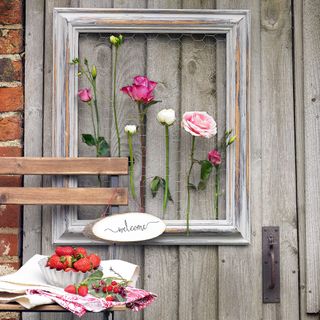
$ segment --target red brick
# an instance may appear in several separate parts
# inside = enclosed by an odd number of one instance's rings
[[[12,29],[0,29],[0,54],[6,54],[21,53],[23,50],[23,31],[19,29],[20,30]]]
[[[6,117],[8,118],[4,118],[0,119],[0,141],[6,141],[11,140],[20,139],[22,135],[21,120],[20,118],[16,117]]]
[[[18,187],[22,185],[22,176],[14,176],[4,175],[0,175],[0,187]]]
[[[0,234],[0,256],[4,257],[5,256],[17,256],[19,252],[19,236],[16,234]]]
[[[21,206],[15,205],[0,205],[0,227],[18,228],[20,227],[21,211]]]
[[[6,82],[19,81],[21,82],[23,77],[22,70],[22,61],[20,60],[15,61],[8,58],[4,58],[0,59],[0,81]]]
[[[17,157],[22,156],[22,148],[20,147],[0,147],[0,157]]]
[[[16,111],[24,109],[23,108],[23,88],[21,87],[16,87],[12,88],[0,88],[0,112]]]
[[[20,263],[18,262],[0,261],[0,276],[3,275],[13,272],[16,270],[18,270],[20,267]],[[1,316],[0,318],[1,320]]]
[[[0,24],[18,24],[22,22],[22,18],[23,10],[22,1],[20,0],[0,0],[0,13],[1,11],[0,20]]]

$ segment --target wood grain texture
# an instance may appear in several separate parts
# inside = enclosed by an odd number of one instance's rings
[[[175,110],[177,119],[180,119],[180,67],[181,47],[179,41],[168,41],[167,35],[162,36],[160,34],[157,41],[149,40],[147,44],[147,74],[149,78],[158,82],[156,90],[157,99],[162,101],[154,106],[148,111],[147,134],[147,159],[148,159],[146,171],[149,183],[152,177],[157,176],[165,177],[165,154],[164,127],[158,123],[156,116],[159,111],[164,108],[171,108]],[[158,248],[153,246],[145,246],[144,277],[144,283],[146,290],[157,293],[159,297],[156,303],[147,308],[144,313],[145,319],[167,319],[178,320],[179,298],[178,290],[167,290],[173,283],[179,284],[179,260],[178,247],[170,247],[162,246]],[[169,128],[169,135],[170,137],[169,144],[170,182],[169,187],[175,202],[168,202],[167,210],[164,213],[162,207],[163,193],[161,189],[155,198],[152,197],[149,185],[147,185],[147,191],[146,212],[150,212],[163,219],[179,219],[178,209],[179,203],[179,154],[178,156],[180,131],[179,125],[175,125]],[[181,4],[180,0],[169,1],[157,0],[148,0],[148,8],[180,8]],[[154,136],[162,137],[155,144],[153,139]]]
[[[217,247],[195,247],[179,246],[179,320],[208,319],[219,319],[218,310],[218,299],[219,295],[217,282],[218,276],[218,251]],[[208,46],[203,46],[203,43],[184,39],[181,45],[181,115],[187,111],[206,111],[211,115],[217,114],[216,96],[214,94],[216,91],[216,84],[213,77],[216,73],[216,50],[215,43]],[[190,164],[190,157],[183,154],[185,153],[190,154],[190,142],[191,136],[182,129],[181,136],[181,150],[185,151],[179,154],[181,163],[180,170],[180,190],[185,190],[186,186],[186,173]],[[191,219],[208,219],[212,218],[213,212],[213,202],[209,201],[202,202],[196,192],[192,192],[191,204]],[[206,9],[215,8],[215,1],[188,0],[183,2],[183,8],[188,9],[199,8]],[[196,157],[200,159],[205,159],[207,155],[206,152],[209,145],[207,141],[202,141],[199,137],[196,141]],[[180,194],[181,207],[180,212],[181,219],[185,219],[186,190]],[[200,191],[206,193],[205,198],[213,199],[213,194],[212,183],[208,183],[208,187],[206,191]],[[214,141],[212,141],[210,146],[214,146]],[[195,172],[192,177],[195,179]],[[198,170],[196,167],[194,172]]]
[[[118,94],[117,99],[118,123],[120,128],[121,142],[121,156],[129,156],[128,148],[127,137],[123,129],[125,125],[130,124],[139,125],[139,119],[136,105],[128,96],[118,91],[124,86],[129,85],[133,82],[133,77],[137,75],[146,75],[146,44],[143,36],[138,35],[133,39],[127,39],[119,49],[118,61],[119,65],[117,73],[117,81],[116,86]],[[137,287],[144,287],[144,260],[145,258],[143,246],[112,246],[109,251],[114,259],[121,259],[131,262],[140,266],[140,276],[137,283]],[[133,136],[133,146],[135,162],[134,169],[135,174],[134,177],[137,199],[140,199],[140,190],[139,185],[142,173],[141,166],[141,148],[139,135]],[[113,8],[146,8],[146,0],[113,0]],[[119,208],[119,212],[129,212],[140,211],[139,200],[138,202],[132,199],[131,193],[129,193],[129,206]],[[115,320],[141,320],[145,318],[142,312],[131,314],[115,314]],[[112,155],[117,155],[117,139],[115,133],[115,125],[113,119],[110,124],[111,132],[111,149]],[[128,186],[128,177],[120,177],[120,186]],[[112,61],[115,57],[115,52],[113,49],[112,56]],[[110,88],[114,88],[110,79]]]
[[[22,175],[26,174],[33,175],[89,175],[91,174],[124,175],[128,173],[128,158],[30,158],[11,157],[7,158],[0,158],[0,174],[5,174]]]
[[[305,134],[304,138],[305,148],[305,205],[306,227],[306,267],[307,277],[306,281],[307,303],[307,312],[312,313],[318,313],[320,310],[320,226],[319,218],[320,204],[320,199],[319,195],[320,191],[320,169],[319,165],[320,143],[319,109],[320,103],[320,74],[319,67],[320,57],[319,53],[320,45],[320,19],[319,21],[320,9],[318,1],[305,1],[303,5],[303,41],[304,63],[304,122]]]
[[[43,79],[44,57],[44,40],[45,36],[43,32],[39,32],[39,30],[44,30],[45,4],[45,0],[30,1],[25,3],[25,68],[24,72],[25,78],[25,92],[24,126],[24,156],[42,156],[42,135],[43,125],[42,121],[43,117],[43,100],[44,84]],[[22,246],[22,261],[23,263],[30,259],[34,254],[41,252],[42,227],[41,206],[24,206],[23,211],[23,229],[24,227]],[[41,186],[42,180],[42,176],[24,176],[24,186],[31,187],[36,187]],[[26,314],[21,317],[25,320],[36,320],[40,319],[40,314]],[[37,19],[33,19],[36,15]]]
[[[19,188],[14,187],[8,188],[0,187],[0,204],[9,204],[58,205],[113,205],[126,205],[128,202],[127,193],[127,189],[123,188],[27,188],[23,187]]]

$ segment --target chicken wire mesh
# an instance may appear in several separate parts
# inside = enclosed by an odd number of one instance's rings
[[[124,44],[118,49],[116,80],[116,104],[121,142],[121,156],[129,156],[127,137],[123,127],[128,124],[140,125],[136,104],[128,96],[121,92],[120,88],[132,84],[135,75],[143,75],[158,83],[155,92],[155,99],[160,101],[148,109],[146,120],[146,165],[141,169],[141,160],[142,156],[139,135],[133,137],[135,184],[138,200],[129,199],[129,206],[121,209],[123,211],[140,211],[140,186],[141,174],[145,173],[145,186],[144,195],[146,212],[168,219],[184,219],[186,204],[186,178],[190,163],[191,135],[184,131],[180,125],[182,114],[187,111],[207,111],[217,122],[218,133],[213,139],[196,138],[195,158],[199,160],[207,159],[207,153],[224,140],[226,128],[226,110],[225,106],[226,88],[226,42],[225,35],[215,34],[153,34],[124,34]],[[112,108],[113,80],[113,64],[115,60],[115,50],[108,41],[111,34],[81,33],[79,39],[79,57],[81,62],[86,57],[90,65],[94,64],[97,68],[97,93],[100,116],[100,131],[110,145],[110,156],[117,156],[118,145]],[[170,189],[173,201],[169,203],[165,214],[162,209],[163,193],[161,189],[154,198],[150,190],[150,183],[154,176],[165,176],[165,150],[164,129],[156,119],[157,113],[164,108],[171,108],[176,111],[177,122],[169,129],[170,139]],[[206,189],[201,191],[192,191],[191,200],[191,219],[211,220],[215,218],[214,205],[215,181],[214,169]],[[89,109],[87,105],[79,101],[79,137],[83,134],[92,132],[93,128]],[[219,219],[225,219],[225,199],[226,155],[223,151],[221,169],[221,187],[219,199]],[[105,209],[101,207],[78,207],[78,219],[96,219]],[[79,138],[79,156],[95,156],[95,150],[82,142]],[[98,186],[97,177],[79,177],[79,186]],[[195,166],[191,180],[196,186],[200,176],[200,166]],[[89,87],[86,77],[79,77],[78,88]],[[129,179],[124,177],[120,179],[120,186],[128,186]],[[110,179],[103,176],[103,185],[110,185]]]

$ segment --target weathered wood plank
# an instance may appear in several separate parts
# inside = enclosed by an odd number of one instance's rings
[[[262,117],[263,121],[260,130],[262,145],[262,225],[279,225],[281,244],[280,248],[281,264],[281,303],[278,308],[271,305],[264,305],[263,309],[265,318],[270,319],[278,318],[299,319],[298,257],[297,225],[295,158],[294,120],[293,89],[292,35],[291,1],[286,0],[279,3],[267,1],[261,3],[261,75],[261,87]]]
[[[179,320],[204,319],[218,319],[218,288],[217,284],[218,272],[218,264],[217,247],[190,247],[180,246],[179,251]],[[206,111],[213,116],[216,115],[216,82],[214,78],[216,71],[216,50],[215,41],[209,41],[206,47],[202,41],[194,41],[187,38],[182,40],[181,50],[181,116],[186,111]],[[180,166],[180,219],[185,219],[186,197],[186,174],[190,164],[190,135],[182,129],[181,133]],[[191,204],[191,219],[213,219],[213,196],[212,181],[209,181],[207,190],[200,195],[192,191]],[[207,153],[214,145],[214,138],[209,142],[198,138],[196,142],[196,149],[195,154],[198,159],[206,159]],[[206,9],[215,8],[215,1],[188,0],[183,2],[182,6],[187,9],[196,8]],[[200,197],[206,201],[199,201]],[[195,179],[195,173],[192,178]]]
[[[261,213],[262,209],[261,196],[261,126],[260,79],[260,67],[261,61],[260,50],[260,2],[253,0],[233,1],[235,0],[217,0],[217,9],[237,9],[242,8],[251,10],[251,42],[252,44],[250,69],[251,67],[250,92],[250,138],[251,142],[250,177],[251,190],[250,194],[251,226],[252,230],[251,235],[251,242],[249,246],[241,248],[229,247],[219,247],[219,277],[218,281],[219,299],[219,319],[229,320],[240,319],[238,320],[251,319],[263,319],[262,304],[261,251]],[[247,292],[250,292],[250,298],[248,298]]]
[[[137,107],[127,96],[119,91],[121,87],[131,84],[135,75],[145,75],[146,69],[146,45],[144,41],[144,36],[136,36],[132,40],[132,35],[129,37],[125,35],[125,41],[119,50],[118,61],[117,81],[116,85],[117,91],[117,101],[118,121],[120,129],[121,139],[121,156],[128,156],[128,149],[127,138],[123,127],[128,124],[139,124],[139,120],[138,116]],[[144,248],[141,246],[115,246],[110,248],[110,253],[113,258],[125,260],[131,262],[140,266],[140,277],[137,284],[138,287],[144,287]],[[140,195],[139,184],[142,172],[141,167],[141,149],[139,136],[138,134],[133,137],[133,143],[135,162],[134,168],[135,172],[135,188],[138,201],[133,200],[129,192],[129,206],[119,208],[119,212],[127,212],[140,211],[140,204],[139,206]],[[146,8],[146,0],[113,0],[113,8]],[[115,314],[115,320],[142,320],[144,317],[142,312],[131,314]],[[110,123],[111,133],[111,155],[117,155],[117,140],[114,122]],[[120,177],[120,186],[128,186],[128,177]],[[110,77],[110,88],[113,88]],[[115,56],[113,50],[112,62]]]
[[[147,44],[147,76],[158,83],[156,94],[156,99],[162,101],[149,109],[148,113],[147,132],[147,166],[146,171],[148,184],[147,189],[146,211],[156,215],[164,219],[179,219],[178,207],[179,205],[179,154],[178,156],[179,147],[180,125],[177,123],[169,128],[170,143],[169,147],[170,179],[169,189],[175,202],[169,202],[165,214],[162,209],[163,191],[159,190],[158,194],[154,199],[151,194],[149,184],[153,176],[158,176],[165,177],[165,154],[164,127],[158,123],[156,117],[158,112],[164,108],[171,108],[175,110],[178,123],[180,117],[180,69],[179,69],[181,49],[180,42],[177,40],[170,41],[167,35],[158,35],[157,40],[149,40]],[[155,303],[145,310],[144,315],[146,319],[178,319],[179,301],[179,294],[178,290],[167,290],[174,283],[179,284],[179,254],[178,247],[169,247],[163,246],[159,247],[145,246],[144,274],[144,284],[146,289],[158,294],[157,304]],[[148,8],[181,8],[181,0],[148,0]],[[153,137],[159,137],[156,144]]]
[[[25,68],[24,72],[25,78],[25,95],[24,130],[24,156],[41,156],[42,152],[43,108],[43,94],[44,86],[43,77],[44,55],[44,40],[45,36],[42,30],[44,30],[45,0],[27,1],[25,5]],[[30,259],[34,254],[41,252],[41,226],[42,222],[40,206],[24,206],[23,211],[23,224],[22,259],[23,263]],[[42,176],[24,176],[24,186],[40,186],[42,182]],[[23,319],[34,320],[40,319],[40,314],[27,314],[22,316]],[[33,19],[36,15],[37,19]]]
[[[127,205],[128,201],[127,193],[127,189],[123,188],[40,188],[10,187],[11,188],[0,187],[0,204],[12,204],[47,205],[102,205],[106,204],[115,205]]]
[[[128,158],[58,158],[34,158],[4,157],[0,159],[0,174],[5,174],[22,175],[26,174],[35,175],[89,175],[93,174],[124,175],[128,173]]]
[[[319,17],[320,13],[320,7],[318,1],[307,0],[303,4],[303,31],[304,73],[304,115],[305,175],[305,205],[306,227],[306,258],[307,286],[306,290],[307,294],[307,312],[312,313],[318,313],[320,310],[320,224],[319,220],[320,204],[320,168],[319,164],[320,144],[320,130],[319,117],[320,95],[320,72],[319,68],[320,58],[320,21]]]

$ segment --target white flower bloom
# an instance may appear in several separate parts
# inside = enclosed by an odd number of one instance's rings
[[[135,125],[126,125],[124,129],[126,133],[130,133],[132,135],[136,133],[137,131],[137,126]]]
[[[168,126],[172,125],[175,121],[176,119],[175,115],[175,111],[172,109],[162,109],[157,115],[157,120],[158,120],[160,124],[164,125],[168,125]]]

